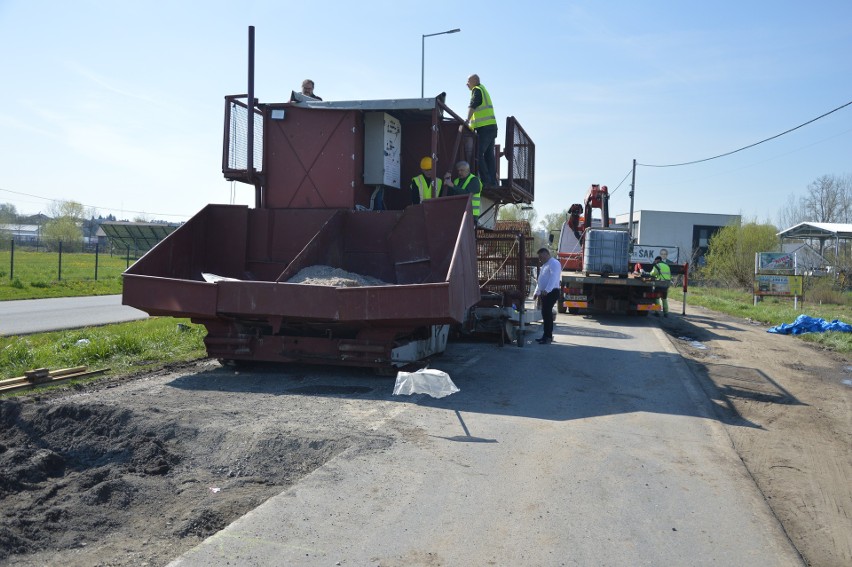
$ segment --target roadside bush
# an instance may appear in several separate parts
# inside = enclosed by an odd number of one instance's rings
[[[13,278],[15,279],[11,282],[10,287],[18,289],[23,289],[25,288],[25,284],[23,284],[19,278]]]
[[[830,304],[843,305],[847,303],[844,294],[835,285],[832,279],[828,277],[811,277],[804,280],[804,295],[807,302],[818,304]]]
[[[49,288],[51,284],[47,282],[39,281],[34,281],[30,283],[31,287],[36,288]]]
[[[728,225],[717,232],[710,238],[706,260],[706,265],[701,269],[707,279],[723,283],[725,287],[736,287],[746,290],[750,289],[753,284],[755,253],[772,251],[778,248],[777,228],[771,225],[750,222],[742,225]]]

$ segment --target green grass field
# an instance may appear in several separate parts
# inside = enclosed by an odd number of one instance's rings
[[[102,253],[97,256],[97,280],[95,280],[96,255],[89,253],[62,253],[61,280],[60,275],[59,254],[54,252],[15,251],[13,267],[11,252],[7,250],[0,250],[0,300],[4,300],[115,294],[121,293],[121,275],[127,266],[127,258]]]

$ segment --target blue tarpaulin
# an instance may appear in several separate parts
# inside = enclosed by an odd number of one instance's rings
[[[767,329],[769,333],[797,335],[812,332],[826,332],[830,331],[845,332],[852,332],[852,325],[840,321],[836,319],[828,323],[825,319],[812,317],[805,315],[799,315],[792,324],[783,324]]]

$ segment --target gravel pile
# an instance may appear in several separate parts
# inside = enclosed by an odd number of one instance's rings
[[[373,277],[363,275],[324,265],[314,265],[300,270],[298,273],[288,280],[288,283],[296,283],[310,285],[316,285],[334,287],[348,287],[379,286],[390,285],[388,283]]]

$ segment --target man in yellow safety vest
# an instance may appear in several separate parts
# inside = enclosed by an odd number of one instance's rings
[[[459,195],[468,194],[472,195],[472,205],[474,222],[478,221],[480,214],[482,183],[478,177],[471,173],[469,163],[465,161],[459,161],[456,165],[457,176],[453,181],[449,172],[445,174],[444,185],[451,195]]]
[[[662,261],[662,256],[657,256],[654,260],[650,273],[656,280],[671,282],[671,271],[669,265]],[[668,289],[661,290],[662,294],[657,303],[662,305],[663,313],[663,317],[668,317],[669,309],[667,298],[667,293]],[[655,315],[659,316],[659,312]]]
[[[491,97],[485,86],[481,84],[478,75],[474,74],[467,79],[467,85],[471,92],[471,97],[468,110],[468,116],[465,124],[477,134],[477,171],[483,183],[489,186],[497,186],[495,151],[495,142],[498,132],[496,117]]]
[[[412,203],[419,204],[423,201],[441,196],[442,186],[442,181],[440,178],[436,179],[433,187],[432,173],[433,167],[433,160],[428,156],[421,158],[420,165],[421,173],[413,178],[410,184]]]

